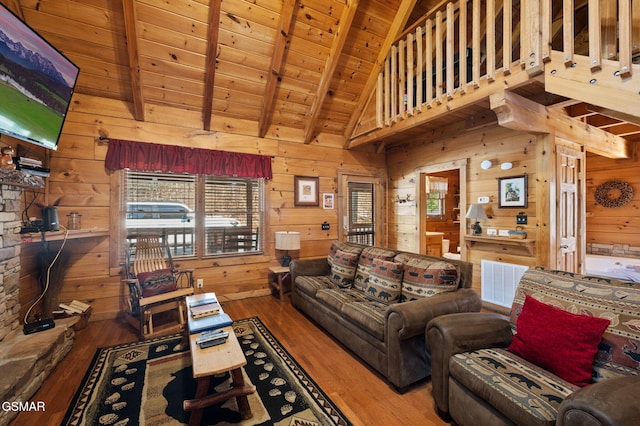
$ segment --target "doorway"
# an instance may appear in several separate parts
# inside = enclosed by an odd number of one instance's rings
[[[421,167],[416,170],[417,182],[416,192],[418,196],[419,208],[418,228],[419,232],[419,253],[437,256],[460,257],[464,258],[465,247],[461,240],[462,231],[464,223],[464,211],[466,204],[466,174],[467,160],[458,160],[449,162]]]
[[[378,174],[366,175],[345,174],[338,172],[339,184],[339,240],[357,243],[371,246],[376,245],[385,245],[386,239],[383,230],[383,220],[384,178]]]
[[[421,187],[420,218],[424,244],[421,244],[421,253],[433,256],[441,257],[446,254],[459,253],[460,241],[460,224],[461,220],[460,205],[460,179],[458,170],[448,170],[446,171],[420,174]]]

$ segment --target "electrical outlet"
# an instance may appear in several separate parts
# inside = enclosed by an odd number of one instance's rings
[[[497,229],[495,228],[488,228],[487,231],[487,235],[490,236],[497,236]]]
[[[500,229],[498,232],[498,235],[501,236],[508,237],[509,235],[509,230]]]
[[[197,279],[197,288],[203,288],[203,279],[199,278],[201,279]]]

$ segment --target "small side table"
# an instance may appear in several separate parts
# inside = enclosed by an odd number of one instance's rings
[[[285,293],[291,290],[291,284],[290,269],[287,265],[286,267],[280,266],[273,266],[269,268],[269,275],[268,279],[269,285],[272,290],[272,294],[277,294],[282,302],[283,302]]]

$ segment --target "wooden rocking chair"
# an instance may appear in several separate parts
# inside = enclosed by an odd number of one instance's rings
[[[139,331],[141,338],[145,339],[161,334],[165,334],[182,330],[186,321],[186,314],[185,297],[194,294],[194,288],[193,269],[178,270],[174,268],[169,247],[156,235],[137,235],[129,237],[125,257],[125,276],[124,283],[128,286],[129,295],[128,302],[130,311],[127,317],[130,321]],[[173,310],[178,311],[171,326],[154,327],[154,314],[169,312]]]

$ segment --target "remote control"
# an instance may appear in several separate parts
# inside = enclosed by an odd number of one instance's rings
[[[214,346],[222,344],[226,342],[226,337],[224,338],[220,338],[199,343],[200,348],[203,349]]]
[[[198,344],[206,342],[212,340],[222,339],[226,339],[230,333],[226,332],[222,332],[220,333],[216,333],[211,335],[205,336],[201,336],[196,339],[196,343]]]
[[[214,336],[220,334],[224,332],[224,330],[220,329],[217,329],[213,330],[209,330],[203,331],[199,337],[200,338]]]

